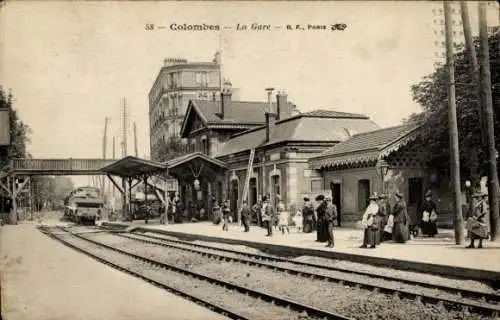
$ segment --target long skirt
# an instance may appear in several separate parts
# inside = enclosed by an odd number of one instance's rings
[[[324,221],[318,221],[317,226],[317,241],[320,242],[327,242],[328,240],[328,227],[326,222]]]
[[[364,229],[363,245],[366,246],[375,246],[376,244],[376,235],[377,231],[372,229],[373,228],[369,227]]]
[[[380,216],[378,219],[378,230],[375,231],[375,242],[377,245],[381,243],[383,240],[383,231],[386,223],[385,218],[386,217]]]
[[[488,228],[485,223],[480,222],[475,219],[471,218],[469,218],[467,222],[466,227],[469,233],[469,236],[473,239],[488,239],[489,237],[489,232]]]
[[[313,230],[313,220],[304,220],[304,224],[303,231],[305,233],[311,233]]]
[[[424,235],[433,236],[437,235],[437,226],[436,222],[429,221],[427,222],[423,222],[423,220],[421,224],[422,232]]]
[[[393,228],[393,238],[395,242],[401,243],[405,243],[408,239],[408,226],[403,224],[404,223],[396,223],[395,221]]]

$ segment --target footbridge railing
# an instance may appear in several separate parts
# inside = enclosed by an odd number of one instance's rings
[[[12,170],[15,174],[36,175],[88,175],[101,174],[100,169],[116,161],[117,160],[103,159],[76,159],[70,158],[68,159],[13,159],[12,166]]]

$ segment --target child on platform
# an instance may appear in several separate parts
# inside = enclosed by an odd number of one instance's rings
[[[299,233],[302,231],[303,222],[303,218],[301,210],[298,210],[293,218],[294,223],[296,228]]]

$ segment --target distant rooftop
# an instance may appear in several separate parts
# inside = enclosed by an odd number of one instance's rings
[[[375,130],[381,128],[365,115],[326,110],[315,110],[290,117],[276,122],[275,133],[268,143],[266,140],[266,126],[264,125],[248,130],[232,136],[230,140],[226,142],[217,157],[219,157],[239,152],[266,145],[270,145],[286,141],[331,142],[338,142],[343,141],[349,138],[353,132],[362,132]]]

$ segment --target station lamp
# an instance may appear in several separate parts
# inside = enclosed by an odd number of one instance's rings
[[[194,182],[194,189],[197,191],[201,190],[200,189],[200,183],[198,179],[195,179]]]
[[[376,167],[379,173],[380,173],[382,185],[382,192],[384,192],[384,178],[387,174],[389,169],[389,165],[387,161],[383,159],[379,159],[377,162]]]

